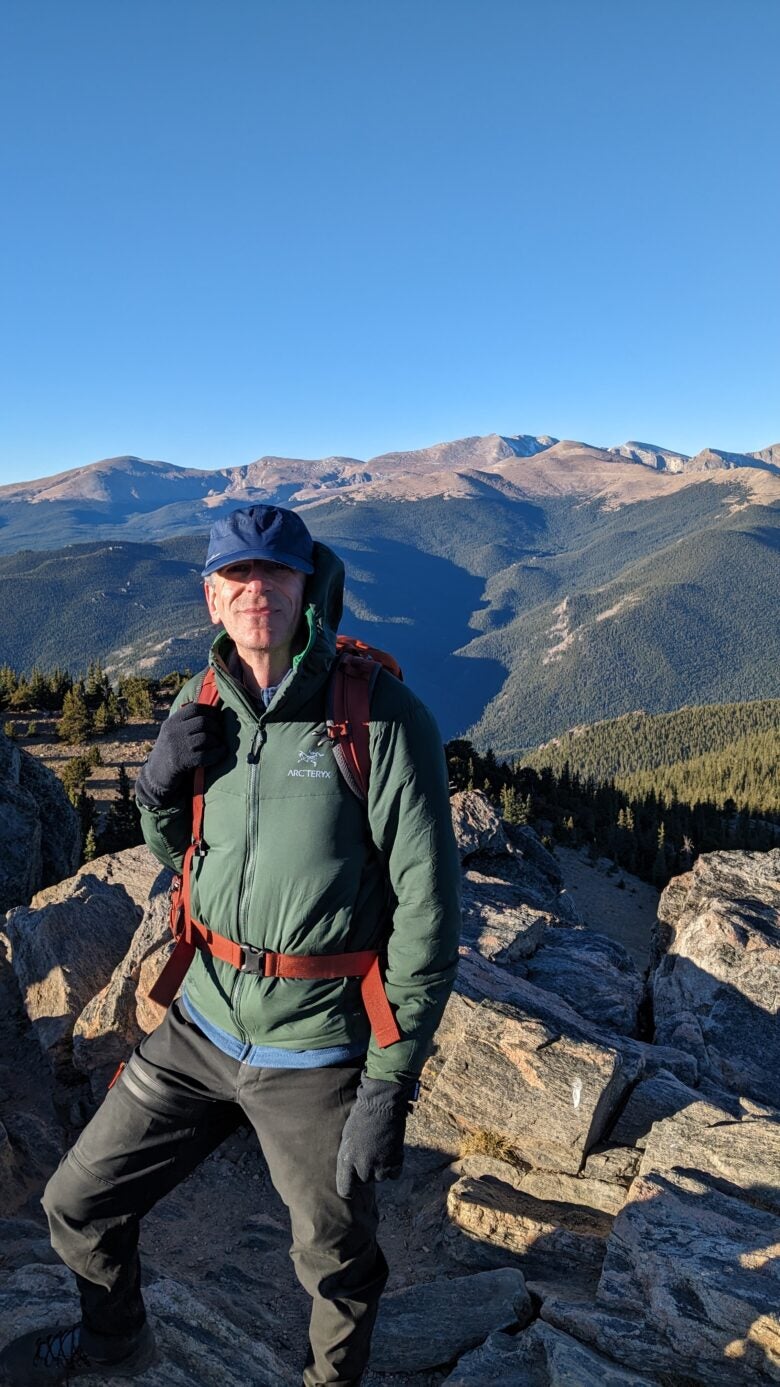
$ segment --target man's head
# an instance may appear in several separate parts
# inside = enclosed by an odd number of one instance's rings
[[[301,618],[306,575],[313,572],[313,541],[303,521],[292,511],[269,505],[259,505],[236,510],[216,522],[211,531],[204,574],[206,599],[212,623],[223,625],[243,657],[264,656],[289,657]]]
[[[263,559],[282,564],[308,575],[314,573],[313,556],[313,540],[305,524],[296,513],[288,509],[271,505],[256,505],[235,510],[217,520],[211,529],[206,563],[202,575],[206,579],[214,572],[236,562],[251,559]]]

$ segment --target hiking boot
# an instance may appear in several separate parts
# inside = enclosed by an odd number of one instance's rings
[[[49,1331],[33,1331],[12,1341],[0,1353],[0,1384],[5,1387],[41,1387],[45,1384],[67,1384],[76,1376],[90,1374],[100,1375],[109,1381],[116,1377],[128,1377],[143,1372],[152,1362],[155,1355],[155,1342],[151,1328],[145,1322],[132,1349],[121,1358],[110,1360],[89,1355],[81,1349],[81,1325]]]

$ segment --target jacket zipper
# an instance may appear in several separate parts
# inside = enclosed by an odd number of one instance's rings
[[[256,728],[247,758],[247,795],[248,803],[247,846],[243,878],[240,891],[237,923],[242,942],[255,942],[247,937],[250,923],[248,917],[258,845],[259,807],[258,785],[260,757],[267,735],[265,727],[261,722]],[[245,1043],[249,1044],[249,1038],[240,1022],[239,1003],[245,975],[237,971],[231,992],[230,1003],[235,1023]]]

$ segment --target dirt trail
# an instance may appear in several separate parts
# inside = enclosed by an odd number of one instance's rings
[[[583,852],[557,845],[555,855],[564,877],[565,884],[586,924],[624,946],[640,970],[644,971],[649,964],[651,930],[656,917],[659,893],[654,887],[600,859],[597,865],[591,864]]]

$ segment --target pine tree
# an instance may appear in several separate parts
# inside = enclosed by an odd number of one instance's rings
[[[99,836],[98,846],[101,854],[120,851],[126,848],[134,846],[142,842],[139,812],[131,792],[129,779],[124,764],[119,766],[117,778],[117,798],[110,804],[103,830]]]
[[[47,679],[38,667],[34,666],[31,672],[28,685],[28,692],[29,706],[34,709],[42,709],[46,707],[47,685]]]
[[[91,728],[91,721],[85,698],[83,685],[79,682],[64,695],[62,716],[58,726],[58,735],[60,739],[71,744],[85,741],[89,736]]]
[[[17,677],[12,667],[7,664],[0,666],[0,708],[6,707],[15,691],[17,686]]]
[[[656,858],[652,870],[653,883],[660,887],[664,886],[669,878],[668,865],[666,855],[666,843],[665,826],[663,821],[658,829]]]
[[[83,854],[83,861],[88,862],[93,861],[98,855],[98,848],[94,825],[89,827],[84,841]]]
[[[522,806],[517,792],[514,786],[502,786],[500,793],[501,817],[510,824],[519,824],[521,820]]]
[[[68,795],[79,817],[80,822],[82,843],[86,841],[90,831],[94,828],[95,818],[95,800],[82,788],[74,795]]]
[[[85,693],[89,706],[94,707],[104,700],[111,690],[111,685],[107,674],[98,661],[91,661],[88,668],[85,684]]]
[[[24,709],[31,706],[30,702],[29,685],[27,679],[23,676],[19,676],[15,690],[10,696],[8,702],[8,706],[15,709]]]
[[[76,807],[78,799],[84,792],[86,782],[93,768],[93,762],[91,752],[70,758],[58,773],[72,804]]]
[[[46,682],[47,686],[45,697],[45,705],[49,710],[56,711],[62,709],[65,695],[73,686],[73,681],[69,673],[57,665],[49,674]]]
[[[119,702],[113,690],[109,687],[108,691],[102,696],[93,716],[93,726],[96,734],[101,735],[112,731],[120,724],[121,718]]]
[[[125,705],[129,716],[144,721],[151,721],[154,717],[151,681],[139,676],[125,676],[120,679],[118,688],[119,694]]]

